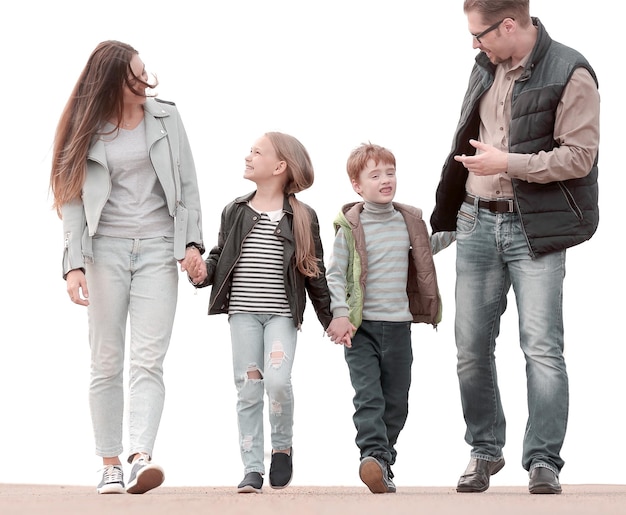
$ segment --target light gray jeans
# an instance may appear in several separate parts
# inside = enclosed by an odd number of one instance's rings
[[[89,398],[97,456],[114,457],[123,453],[124,371],[127,321],[130,321],[128,388],[129,457],[138,452],[152,453],[163,408],[165,392],[163,377],[163,362],[169,345],[177,303],[178,283],[177,261],[173,258],[173,238],[128,239],[98,236],[93,239],[93,263],[86,264],[86,276],[89,293],[88,319],[91,356],[91,375]]]
[[[231,335],[234,377],[237,393],[237,409],[240,450],[244,468],[244,474],[251,472],[265,473],[264,462],[264,435],[263,426],[264,394],[267,390],[269,405],[269,416],[272,448],[278,450],[288,449],[292,446],[294,401],[291,380],[291,374],[296,347],[297,333],[292,318],[274,315],[254,314],[238,314],[229,315]],[[261,379],[249,377],[255,372],[260,373]]]

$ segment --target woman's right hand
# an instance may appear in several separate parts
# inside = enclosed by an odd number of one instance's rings
[[[86,278],[84,272],[78,268],[69,272],[66,277],[66,281],[67,291],[72,302],[79,305],[88,306],[89,302],[88,298],[89,296]]]

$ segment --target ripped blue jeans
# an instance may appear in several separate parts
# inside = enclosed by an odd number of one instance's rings
[[[229,316],[232,348],[234,378],[237,391],[237,410],[241,458],[244,465],[244,474],[251,472],[265,473],[264,460],[264,436],[263,421],[265,392],[267,391],[272,448],[276,450],[288,449],[292,446],[293,428],[293,412],[294,404],[291,380],[291,375],[297,340],[297,331],[290,317],[273,315],[236,313]]]

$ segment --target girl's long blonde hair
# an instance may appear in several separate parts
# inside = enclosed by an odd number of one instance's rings
[[[297,269],[304,275],[308,277],[318,277],[320,272],[311,225],[312,221],[308,209],[296,199],[295,194],[310,187],[314,181],[314,171],[310,157],[306,149],[299,140],[292,136],[278,132],[269,132],[264,135],[269,139],[280,160],[286,161],[287,167],[287,178],[284,188],[284,192],[287,196],[293,212],[293,228],[295,240],[295,253]]]

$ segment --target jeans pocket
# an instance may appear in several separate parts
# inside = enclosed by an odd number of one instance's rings
[[[476,221],[475,208],[467,203],[463,203],[457,214],[457,222],[456,227],[457,235],[464,233],[469,233],[473,231],[476,225]]]

